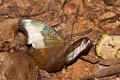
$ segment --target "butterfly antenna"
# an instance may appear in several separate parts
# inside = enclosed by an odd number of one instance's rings
[[[77,8],[75,18],[73,19],[75,19],[72,24],[72,28],[70,41],[72,45],[73,42],[73,35],[74,25],[77,21],[77,18],[79,14],[80,4]]]
[[[73,31],[75,22],[73,22],[72,27],[70,39],[70,44],[73,44]]]

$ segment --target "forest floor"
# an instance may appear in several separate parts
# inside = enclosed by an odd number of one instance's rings
[[[88,37],[95,43],[97,43],[97,41],[101,35],[105,33],[112,34],[120,34],[120,9],[119,7],[109,6],[105,5],[103,1],[101,0],[0,0],[0,25],[3,26],[1,25],[12,23],[12,21],[15,22],[21,19],[32,19],[39,20],[54,28],[55,28],[56,31],[61,34],[63,38],[67,41],[71,39],[71,34],[72,36],[72,40],[75,41],[82,37]],[[92,74],[91,73],[92,68],[94,65],[84,61],[80,59],[77,60],[77,61],[67,67],[67,69],[63,69],[59,72],[50,74],[55,80],[78,80],[86,75]],[[95,45],[93,45],[93,46],[89,52],[88,55],[84,56],[83,57],[92,61],[94,61],[98,59],[98,58],[95,54],[95,50],[94,52]],[[6,21],[9,20],[11,21]]]

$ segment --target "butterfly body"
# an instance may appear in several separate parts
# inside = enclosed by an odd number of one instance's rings
[[[50,27],[49,27],[45,24],[39,21],[26,19],[27,20],[20,20],[18,24],[24,26],[22,27],[26,30],[27,34],[27,42],[25,43],[30,44],[32,44],[33,48],[35,48],[35,50],[31,53],[28,54],[35,62],[38,67],[39,65],[39,68],[46,70],[49,72],[54,72],[58,70],[59,70],[65,66],[63,65],[70,63],[76,59],[82,54],[90,48],[91,44],[91,40],[88,39],[90,38],[85,37],[80,39],[71,45],[69,43],[65,42],[63,38],[59,35],[58,34],[55,30]]]
[[[56,70],[60,70],[60,67],[61,69],[64,65],[66,61],[65,55],[67,55],[62,53],[66,50],[65,47],[59,47],[57,48],[48,48],[40,49],[33,52],[35,53],[30,54],[30,57],[35,60],[36,65],[40,67],[42,69],[44,69],[48,71],[49,72],[55,72]]]

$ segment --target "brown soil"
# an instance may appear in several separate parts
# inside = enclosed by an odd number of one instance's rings
[[[2,31],[2,27],[6,27],[8,29],[9,24],[14,24],[11,22],[16,22],[17,20],[24,19],[28,18],[42,21],[50,26],[51,26],[57,30],[62,36],[65,40],[70,40],[71,38],[71,32],[73,36],[72,39],[75,41],[84,36],[86,36],[90,38],[95,44],[99,38],[103,33],[116,34],[120,34],[120,12],[120,8],[115,6],[106,6],[102,0],[0,0],[0,31]],[[54,72],[52,76],[53,76],[55,80],[76,80],[86,75],[91,74],[90,72],[92,68],[93,65],[89,63],[79,59],[76,62],[69,66],[68,66],[67,70],[63,69],[62,71],[55,73]],[[95,46],[94,44],[87,56],[83,56],[87,59],[92,60],[90,61],[94,61],[99,58],[95,56],[94,47]],[[7,40],[11,40],[13,39],[9,38],[11,36],[13,36],[13,33],[12,33],[8,31],[8,32],[9,33],[6,33],[5,38],[2,38],[2,42],[7,39]],[[7,37],[6,36],[6,35],[9,36],[9,37]],[[12,42],[11,45],[13,45]],[[72,30],[73,28],[73,32]],[[1,41],[0,43],[1,45]]]

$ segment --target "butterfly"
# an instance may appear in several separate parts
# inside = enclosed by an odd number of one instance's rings
[[[81,38],[72,44],[69,44],[71,43],[65,41],[52,27],[50,27],[44,23],[40,21],[28,19],[23,19],[25,20],[20,20],[18,21],[18,25],[19,29],[25,33],[26,39],[26,44],[31,45],[35,50],[27,55],[29,56],[33,59],[37,66],[41,69],[43,69],[49,72],[55,72],[61,69],[66,65],[76,60],[81,55],[85,53],[90,49],[91,45],[91,40],[87,37],[85,37]]]

